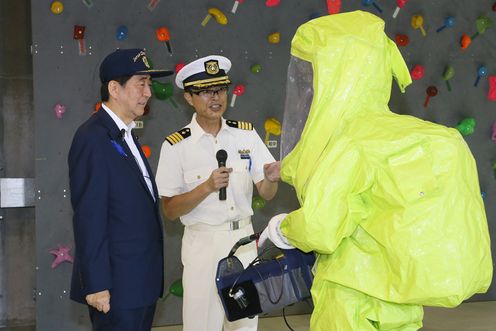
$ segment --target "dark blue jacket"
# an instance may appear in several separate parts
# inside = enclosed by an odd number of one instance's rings
[[[110,306],[127,309],[142,307],[155,303],[163,291],[163,228],[158,206],[159,199],[155,182],[151,169],[136,139],[134,139],[152,180],[155,200],[149,191],[140,169],[126,143],[121,137],[118,127],[105,110],[101,109],[79,127],[73,139],[68,159],[72,207],[74,212],[73,223],[75,246],[75,255],[70,298],[84,304],[86,295],[108,289],[111,295]]]

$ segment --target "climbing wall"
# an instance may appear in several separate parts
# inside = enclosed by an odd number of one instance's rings
[[[39,330],[85,330],[88,324],[87,308],[68,299],[73,249],[70,197],[68,182],[67,155],[72,137],[77,127],[91,115],[99,98],[98,68],[103,57],[117,48],[145,48],[155,67],[174,69],[179,65],[210,54],[224,55],[231,59],[233,67],[229,74],[233,84],[229,97],[229,103],[236,99],[225,114],[226,118],[250,121],[267,144],[275,159],[279,158],[280,122],[283,117],[286,75],[291,39],[298,26],[313,18],[337,11],[366,10],[385,19],[387,33],[398,45],[415,80],[404,95],[394,86],[389,107],[395,112],[410,115],[460,129],[477,160],[481,188],[485,203],[491,235],[496,233],[496,131],[495,77],[496,73],[496,38],[492,24],[496,17],[494,1],[485,0],[475,1],[450,0],[398,1],[401,5],[394,19],[397,1],[343,1],[340,8],[335,7],[337,0],[277,1],[251,0],[247,1],[219,0],[119,1],[115,0],[49,1],[32,0],[32,43],[34,97],[36,136],[36,180],[37,322]],[[188,123],[193,113],[174,84],[173,76],[155,80],[149,113],[139,120],[139,128],[135,130],[142,144],[148,147],[151,169],[156,170],[161,145],[165,137]],[[181,279],[180,244],[182,229],[181,223],[166,221],[166,289],[169,294],[158,306],[154,325],[181,324]],[[276,199],[267,203],[257,197],[253,198],[255,230],[261,230],[273,214],[295,209],[298,205],[292,188],[283,183]],[[487,294],[475,296],[474,300],[496,300],[496,290],[493,286]],[[289,313],[310,312],[309,307],[303,303],[287,309]]]

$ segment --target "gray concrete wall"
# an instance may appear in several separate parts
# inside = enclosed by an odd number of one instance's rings
[[[0,177],[13,178],[34,178],[34,117],[33,100],[32,61],[30,53],[31,37],[30,2],[26,0],[17,1],[0,1]],[[35,235],[34,208],[5,208],[0,210],[0,325],[23,325],[34,324],[35,316],[35,303],[33,299],[33,290],[35,286],[35,258],[36,254]]]

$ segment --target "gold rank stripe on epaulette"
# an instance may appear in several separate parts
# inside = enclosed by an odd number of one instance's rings
[[[245,130],[253,130],[253,126],[252,123],[248,122],[239,121],[233,120],[226,120],[226,124],[231,127],[237,128]]]
[[[177,131],[170,135],[165,138],[170,144],[171,145],[173,145],[181,141],[190,136],[191,136],[191,131],[189,128],[185,128],[178,131]]]

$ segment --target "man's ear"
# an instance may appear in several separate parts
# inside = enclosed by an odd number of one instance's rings
[[[108,84],[108,88],[109,96],[113,97],[115,99],[117,98],[119,89],[120,88],[120,84],[116,81],[115,80],[111,80]]]
[[[188,92],[184,92],[183,97],[184,95],[185,100],[192,106],[193,106],[192,95]]]

